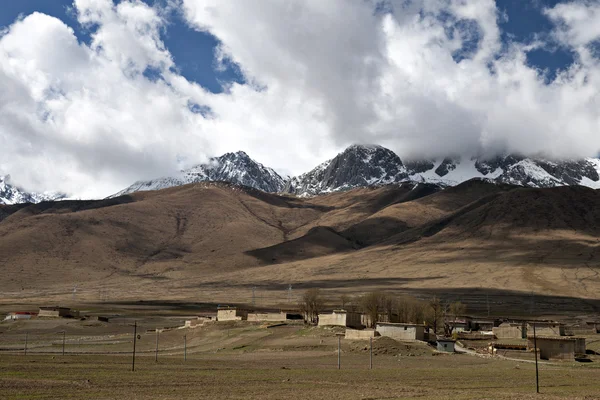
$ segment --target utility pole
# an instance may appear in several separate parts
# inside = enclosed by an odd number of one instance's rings
[[[372,369],[373,367],[373,350],[372,341],[372,337],[369,338],[370,342],[370,362],[369,369]]]
[[[28,339],[28,332],[26,332],[25,343],[24,354],[26,357],[27,353]]]
[[[534,320],[533,324],[534,342],[535,363],[536,371],[536,393],[540,394],[539,393],[539,381],[538,362],[537,348],[536,331],[536,324]]]
[[[62,354],[64,357],[65,353],[65,337],[66,331],[61,332],[63,333],[62,350]]]
[[[486,294],[487,311],[487,315],[489,318],[490,314],[490,309],[489,298],[489,294]]]
[[[341,369],[341,336],[338,336],[338,369]]]
[[[184,361],[188,360],[187,359],[187,339],[185,334],[184,336]]]
[[[155,357],[155,361],[157,364],[158,360],[158,355],[159,331],[157,327],[156,332],[156,340]]]
[[[135,371],[135,361],[136,349],[137,331],[137,321],[135,321],[134,324],[134,335],[133,348],[132,367],[132,371]]]

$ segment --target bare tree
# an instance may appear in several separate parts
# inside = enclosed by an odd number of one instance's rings
[[[342,309],[346,309],[344,308],[349,304],[351,300],[350,296],[344,294],[340,296],[341,306]]]
[[[435,296],[428,302],[428,314],[427,319],[429,323],[433,326],[434,333],[437,333],[439,319],[442,317],[442,305],[439,299]]]
[[[458,302],[448,303],[444,304],[444,331],[447,336],[451,336],[454,330],[459,317],[464,315],[466,312],[466,306],[459,301]]]
[[[300,309],[304,316],[306,321],[310,323],[318,323],[318,313],[322,310],[323,306],[323,299],[318,288],[313,288],[308,290],[302,295],[301,301],[299,305]]]
[[[369,317],[369,327],[375,327],[376,324],[380,319],[381,314],[386,313],[391,313],[392,305],[393,304],[390,297],[384,293],[379,291],[375,291],[364,294],[359,300],[362,311]]]

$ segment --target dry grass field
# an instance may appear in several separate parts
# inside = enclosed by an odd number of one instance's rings
[[[335,355],[307,357],[301,354],[287,354],[284,359],[267,355],[253,354],[233,356],[208,356],[191,358],[184,362],[180,359],[164,358],[156,365],[151,357],[138,357],[136,372],[131,372],[130,358],[115,356],[67,356],[63,358],[46,356],[3,356],[0,360],[0,389],[5,399],[65,399],[69,398],[104,399],[126,398],[131,399],[216,399],[280,399],[284,397],[292,399],[404,399],[417,398],[440,399],[600,399],[600,386],[597,380],[598,370],[569,367],[541,366],[541,395],[535,395],[535,373],[532,364],[474,358],[462,355],[432,357],[427,363],[417,358],[398,358],[391,356],[377,356],[375,370],[368,370],[365,356],[344,355],[342,369],[337,371]]]
[[[0,397],[8,399],[114,399],[119,398],[142,399],[282,399],[404,399],[415,398],[438,399],[600,399],[599,369],[596,363],[557,362],[540,364],[541,395],[535,395],[535,372],[532,360],[515,361],[464,354],[439,354],[423,343],[397,342],[386,337],[374,340],[373,370],[369,370],[368,342],[342,340],[341,369],[337,370],[337,332],[344,329],[306,327],[300,324],[267,328],[267,325],[237,322],[223,322],[193,329],[176,329],[160,333],[160,353],[155,363],[155,333],[145,331],[161,324],[178,323],[184,317],[143,318],[139,314],[107,324],[84,321],[43,320],[1,324],[0,347]],[[132,328],[129,324],[135,319],[140,322],[135,372],[131,371]],[[66,329],[66,356],[61,356],[62,340],[58,331]],[[28,354],[24,356],[24,332],[29,332]],[[186,335],[187,357],[184,361],[183,335]]]

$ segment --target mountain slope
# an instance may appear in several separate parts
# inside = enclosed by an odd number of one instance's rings
[[[356,189],[307,198],[272,194],[238,185],[204,182],[156,191],[147,191],[100,201],[69,201],[0,206],[0,265],[4,265],[0,289],[6,302],[72,302],[72,287],[78,285],[78,301],[98,301],[102,292],[110,292],[113,301],[181,299],[199,302],[250,303],[254,287],[262,305],[287,305],[290,283],[300,295],[304,287],[321,287],[334,297],[342,293],[354,295],[376,289],[394,292],[413,292],[420,295],[459,293],[467,297],[477,289],[496,290],[495,305],[515,300],[515,292],[548,296],[571,296],[577,304],[560,299],[560,307],[581,311],[600,301],[600,213],[600,191],[582,187],[569,187],[534,189],[495,183],[488,180],[473,180],[444,190],[426,184],[406,184]]]
[[[175,176],[165,177],[147,181],[139,181],[112,196],[115,197],[139,191],[157,190],[166,188],[207,181],[223,181],[246,186],[264,191],[273,193],[281,191],[285,184],[284,179],[273,170],[253,160],[243,150],[235,153],[227,153],[222,156],[211,158],[207,164],[200,164],[182,171]]]

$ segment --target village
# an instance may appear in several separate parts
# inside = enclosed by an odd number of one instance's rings
[[[158,354],[158,335],[177,330],[192,330],[228,324],[237,328],[258,326],[270,329],[286,326],[291,327],[312,327],[322,329],[335,329],[335,336],[347,342],[362,341],[372,343],[380,338],[388,338],[400,343],[422,343],[430,347],[432,352],[466,354],[519,359],[524,359],[536,357],[541,360],[591,362],[595,361],[600,340],[600,323],[596,321],[587,321],[574,324],[567,324],[552,320],[508,318],[485,318],[463,315],[446,315],[430,323],[412,323],[400,322],[400,316],[395,313],[377,312],[376,314],[336,308],[328,311],[319,311],[312,315],[301,305],[297,308],[257,311],[241,306],[218,305],[214,311],[204,312],[193,317],[184,319],[170,318],[167,326],[146,329],[146,334],[156,333],[157,337],[156,350]],[[126,321],[130,327],[132,318],[125,318],[117,314],[94,315],[66,307],[54,306],[41,306],[38,311],[13,311],[8,313],[0,326],[8,327],[7,333],[11,333],[10,324],[18,322],[71,321],[93,321],[104,326],[102,331],[110,331],[111,324],[122,328]],[[7,352],[26,352],[27,348],[8,346],[0,350]],[[594,349],[586,347],[586,339],[591,340]],[[144,323],[144,318],[140,318],[140,333]],[[20,330],[28,331],[24,324]]]

